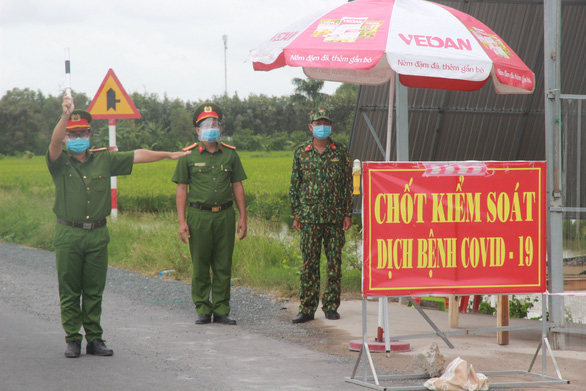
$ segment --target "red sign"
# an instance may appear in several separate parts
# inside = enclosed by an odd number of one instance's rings
[[[453,163],[431,162],[364,162],[362,176],[363,198],[363,296],[393,296],[435,294],[499,294],[544,292],[546,288],[546,162],[467,162]]]

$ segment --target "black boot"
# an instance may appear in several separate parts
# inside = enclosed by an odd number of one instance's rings
[[[113,354],[113,350],[106,347],[105,343],[106,342],[101,339],[96,339],[91,342],[88,343],[86,347],[86,353],[88,354],[100,356],[112,356]]]
[[[229,315],[214,315],[213,318],[213,322],[215,323],[219,323],[227,325],[236,325],[236,321],[228,316]]]
[[[330,309],[332,310],[327,310],[325,313],[325,317],[330,320],[336,320],[340,319],[340,317],[339,313],[335,310]]]
[[[65,353],[64,352],[65,357],[70,358],[76,358],[80,357],[81,347],[81,341],[69,341],[71,342],[67,342],[67,347]]]
[[[212,317],[210,314],[199,314],[197,317],[196,321],[195,319],[195,324],[201,325],[203,324],[207,324],[211,323]]]
[[[297,316],[292,320],[292,323],[296,324],[301,323],[305,323],[314,319],[314,314],[306,314],[302,312],[299,312]]]

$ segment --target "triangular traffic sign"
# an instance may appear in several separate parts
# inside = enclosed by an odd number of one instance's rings
[[[88,110],[94,119],[115,119],[140,118],[141,115],[128,95],[112,69],[110,68],[99,89],[89,106]]]

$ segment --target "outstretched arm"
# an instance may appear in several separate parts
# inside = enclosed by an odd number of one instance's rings
[[[134,151],[134,158],[133,163],[137,164],[140,163],[146,163],[155,162],[160,160],[167,159],[176,160],[183,156],[187,155],[191,153],[191,151],[183,152],[172,152],[154,151],[143,149],[138,149]]]

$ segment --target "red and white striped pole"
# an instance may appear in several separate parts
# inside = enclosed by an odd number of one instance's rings
[[[111,178],[111,197],[112,205],[111,218],[114,222],[117,218],[117,177],[113,176]],[[109,119],[109,147],[110,151],[117,151],[118,149],[116,145],[116,119]]]

